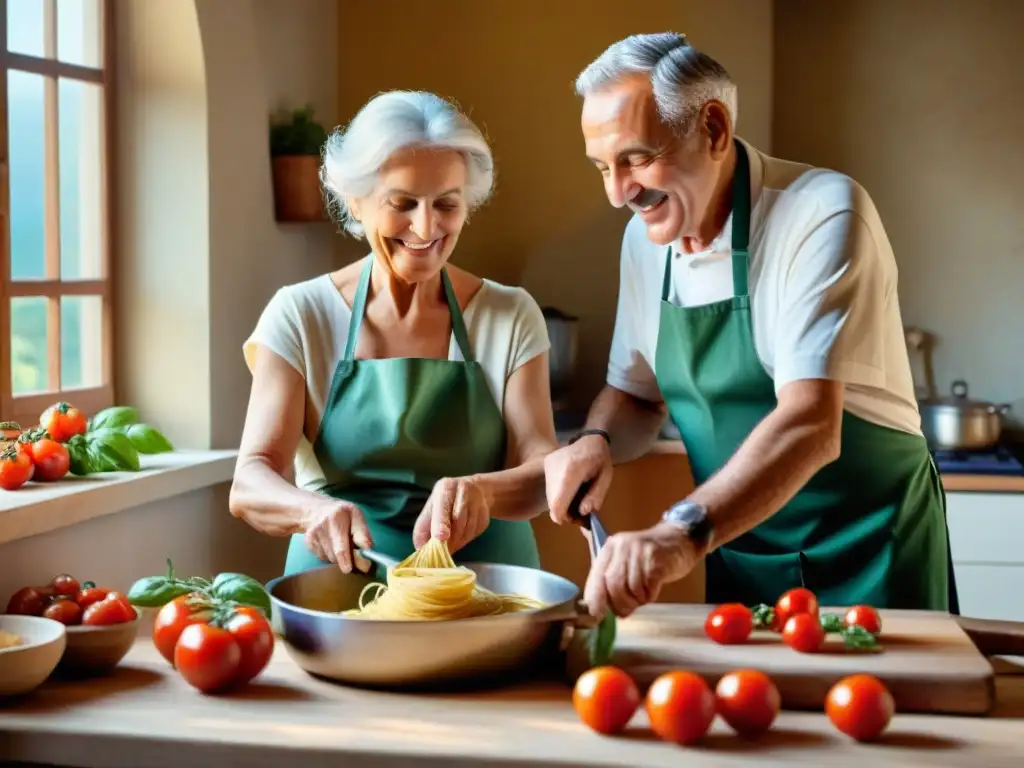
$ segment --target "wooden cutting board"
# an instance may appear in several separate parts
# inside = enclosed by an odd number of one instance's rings
[[[654,604],[646,606],[628,619],[619,622],[613,663],[629,671],[641,686],[647,686],[661,673],[678,668],[700,673],[712,686],[726,672],[741,668],[756,668],[771,676],[780,690],[784,708],[821,710],[829,688],[842,678],[855,673],[869,673],[883,680],[893,695],[897,711],[960,714],[985,714],[994,706],[994,669],[951,615],[914,611],[881,611],[883,631],[879,639],[882,651],[869,652],[846,650],[840,637],[830,635],[821,653],[801,654],[784,645],[778,635],[767,631],[756,631],[747,644],[732,646],[717,645],[706,636],[702,626],[711,606]]]

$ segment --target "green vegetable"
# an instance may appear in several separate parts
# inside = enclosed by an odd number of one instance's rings
[[[95,462],[96,471],[136,471],[140,469],[139,453],[134,444],[123,431],[113,428],[103,428],[88,434],[90,456]]]
[[[843,628],[839,633],[843,639],[846,647],[856,650],[879,650],[877,639],[874,635],[859,625]]]
[[[139,453],[146,454],[158,454],[173,451],[173,447],[166,437],[155,428],[149,425],[136,423],[127,427],[125,434],[133,444]]]
[[[89,456],[88,445],[86,438],[82,435],[75,435],[66,444],[70,459],[69,470],[73,475],[83,476],[87,475],[95,471]]]
[[[602,666],[608,664],[612,658],[617,631],[617,624],[616,617],[609,611],[602,619],[600,623],[589,635],[587,639],[589,658],[591,666]]]
[[[234,602],[258,608],[267,616],[271,616],[271,603],[270,598],[263,585],[254,579],[245,575],[236,573],[222,573],[215,578],[210,588],[210,593],[215,599]]]
[[[127,595],[128,601],[137,606],[158,608],[180,596],[197,591],[191,583],[172,579],[162,576],[154,576],[141,579],[133,584]]]
[[[138,411],[132,407],[126,406],[115,406],[103,410],[96,414],[89,423],[89,432],[105,428],[127,427],[138,422]]]
[[[845,628],[845,623],[841,617],[835,614],[822,614],[819,618],[823,630],[827,633],[841,633]]]

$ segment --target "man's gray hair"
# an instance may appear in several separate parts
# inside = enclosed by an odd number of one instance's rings
[[[419,147],[456,150],[465,158],[467,169],[466,203],[471,210],[483,204],[491,194],[494,178],[494,165],[491,151],[481,131],[456,105],[432,93],[420,91],[392,91],[379,94],[363,106],[345,129],[335,128],[324,146],[320,174],[329,213],[342,227],[356,237],[364,236],[363,225],[353,216],[347,199],[364,197],[374,190],[382,167],[394,153],[408,147]]]
[[[632,74],[649,74],[659,116],[682,135],[688,135],[695,127],[695,122],[703,106],[712,99],[722,102],[727,108],[734,126],[737,118],[737,88],[726,69],[713,58],[689,45],[684,35],[672,32],[650,34],[636,34],[612,44],[579,75],[575,84],[577,94],[584,97]]]

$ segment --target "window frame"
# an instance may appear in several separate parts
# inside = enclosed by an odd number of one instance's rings
[[[101,61],[98,69],[57,60],[57,0],[44,0],[44,58],[8,51],[7,22],[7,0],[0,0],[0,420],[14,420],[26,427],[37,422],[43,410],[57,401],[69,401],[89,415],[115,403],[115,298],[114,293],[116,217],[116,115],[114,3],[109,0],[98,0]],[[60,198],[57,96],[59,78],[95,84],[101,88],[100,135],[102,154],[99,165],[102,210],[100,227],[100,265],[98,278],[62,279],[60,272]],[[44,170],[46,279],[12,279],[12,262],[10,225],[11,205],[8,115],[8,71],[16,70],[46,77],[44,124],[46,155]],[[98,296],[102,301],[100,386],[63,389],[60,385],[61,345],[60,298],[64,296]],[[22,297],[47,298],[47,382],[57,388],[15,396],[13,392],[11,299]]]

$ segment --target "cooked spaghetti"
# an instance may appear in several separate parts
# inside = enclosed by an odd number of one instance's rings
[[[544,607],[544,602],[519,594],[497,594],[479,586],[475,572],[455,564],[445,541],[431,539],[427,544],[387,571],[387,585],[376,582],[365,587],[359,597],[359,608],[342,612],[347,616],[364,619],[422,621],[451,620],[489,616]]]

